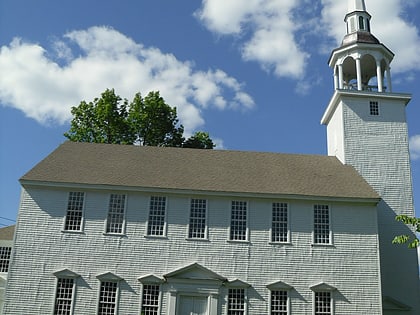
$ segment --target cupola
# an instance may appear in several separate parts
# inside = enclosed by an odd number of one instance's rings
[[[329,65],[334,71],[334,85],[335,89],[344,89],[364,91],[387,92],[392,92],[390,68],[390,64],[394,56],[393,52],[384,45],[372,34],[370,25],[371,15],[367,12],[364,0],[348,0],[348,9],[344,19],[347,30],[340,47],[333,50],[329,60]],[[384,82],[386,76],[386,85]]]

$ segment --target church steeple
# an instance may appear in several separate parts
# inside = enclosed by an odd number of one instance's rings
[[[393,52],[385,46],[372,34],[370,25],[371,15],[367,12],[364,0],[348,0],[348,10],[344,20],[346,24],[346,33],[339,48],[333,50],[329,62],[330,67],[334,70],[334,85],[335,89],[346,89],[364,91],[392,92],[392,88],[390,68],[390,64],[394,56]],[[386,76],[386,83],[384,82]]]

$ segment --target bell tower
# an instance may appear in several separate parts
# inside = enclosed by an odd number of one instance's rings
[[[394,220],[397,214],[404,214],[414,216],[411,173],[406,116],[406,107],[412,96],[406,93],[394,93],[392,87],[390,65],[395,55],[371,33],[371,15],[367,12],[364,0],[348,0],[348,10],[345,16],[346,33],[340,46],[332,51],[328,64],[333,71],[334,83],[334,92],[320,123],[327,125],[327,135],[328,155],[335,156],[344,164],[352,165],[379,194],[382,199],[377,206],[380,265],[384,314],[420,314],[420,301],[419,270],[417,252],[400,245],[392,245],[392,240],[396,235],[413,233],[406,226]]]

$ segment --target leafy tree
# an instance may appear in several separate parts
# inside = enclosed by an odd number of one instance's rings
[[[165,103],[164,99],[160,96],[159,92],[151,92],[143,99],[140,93],[136,94],[130,106],[128,118],[129,123],[135,136],[135,141],[142,145],[157,146],[164,146],[181,147],[184,140],[183,134],[184,130],[184,126],[177,124],[179,123],[176,108],[172,108]]]
[[[408,247],[411,248],[416,248],[420,245],[420,241],[417,236],[412,237],[408,235],[399,235],[394,238],[392,242],[395,244],[404,244],[408,243]],[[403,222],[404,224],[413,226],[415,228],[415,232],[420,232],[420,218],[411,217],[406,215],[399,215],[394,218],[398,221]]]
[[[209,136],[209,133],[207,132],[198,131],[192,136],[184,142],[183,147],[186,148],[211,149],[212,149],[216,146],[215,145]]]
[[[210,149],[215,147],[207,132],[198,132],[185,141],[183,136],[184,128],[179,122],[176,109],[169,106],[160,95],[159,92],[151,92],[144,98],[138,92],[131,103],[115,94],[114,89],[107,89],[99,98],[95,98],[93,102],[82,101],[77,107],[72,107],[71,112],[73,117],[69,131],[63,134],[70,140],[77,142],[85,142],[146,145],[151,146],[165,146]]]
[[[78,107],[72,107],[71,112],[73,116],[70,130],[64,134],[69,140],[77,142],[86,142],[107,143],[128,144],[133,142],[133,138],[130,132],[130,127],[127,123],[127,101],[125,100],[121,103],[122,99],[116,95],[114,89],[108,89],[102,93],[100,98],[95,98],[93,102],[87,103],[83,100]]]

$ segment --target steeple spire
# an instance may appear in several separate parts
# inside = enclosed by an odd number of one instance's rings
[[[345,17],[345,21],[347,26],[347,34],[348,34],[360,31],[369,32],[370,34],[370,22],[371,16],[366,10],[366,8],[364,0],[348,0],[348,9],[347,13]]]
[[[346,12],[350,13],[356,11],[366,11],[366,8],[364,0],[348,0],[348,11]]]

